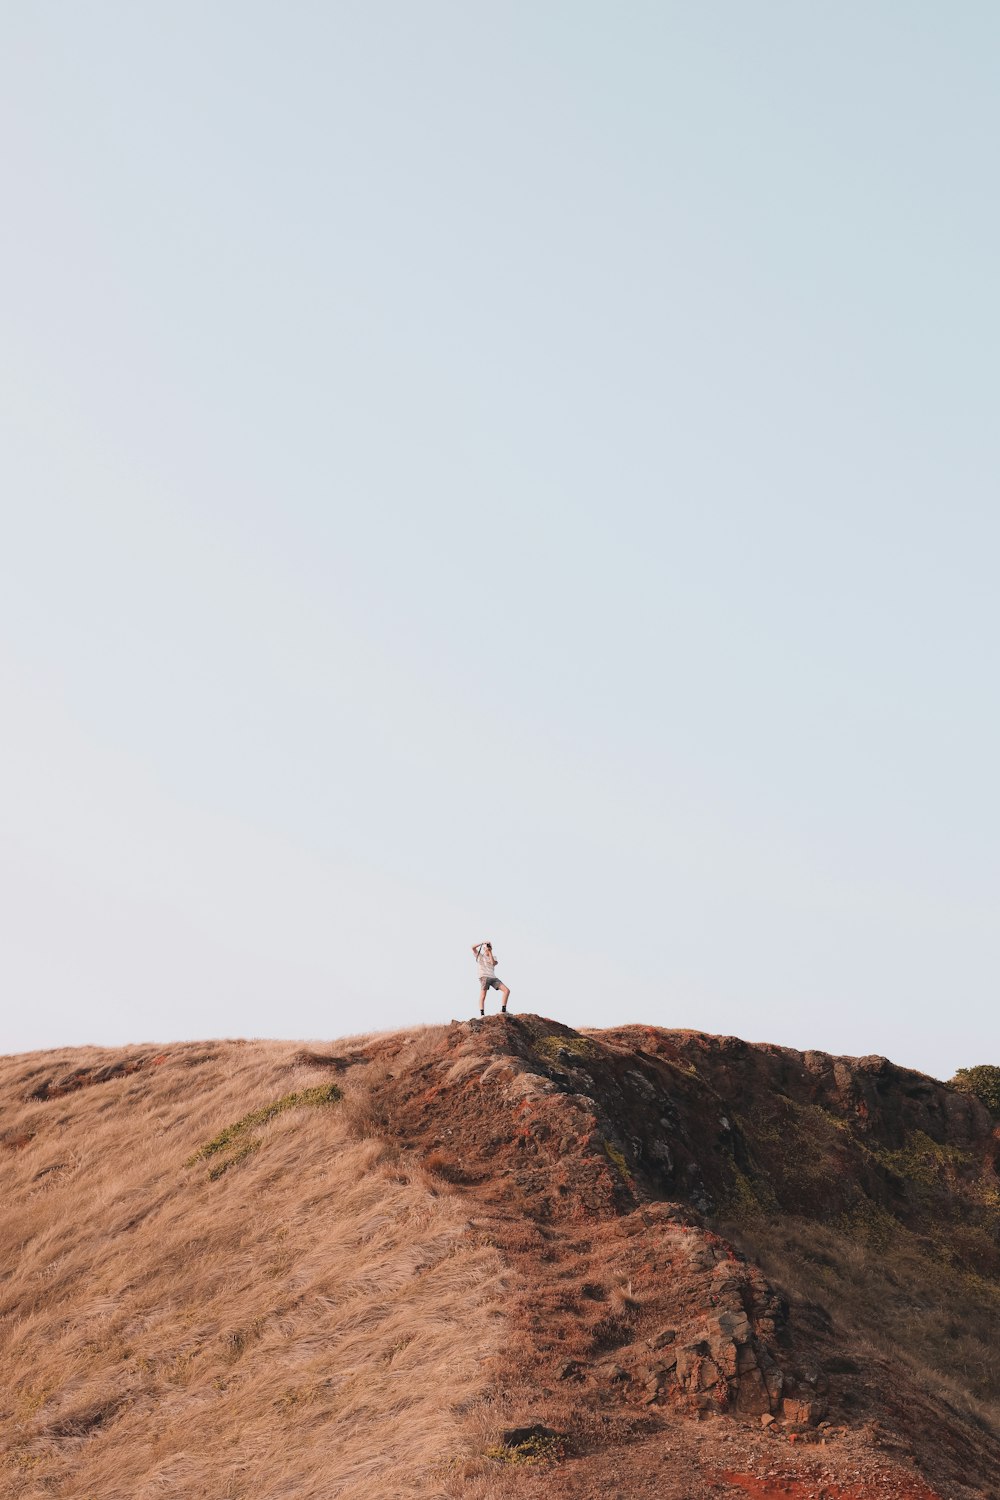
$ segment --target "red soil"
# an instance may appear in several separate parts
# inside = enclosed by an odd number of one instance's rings
[[[718,1478],[754,1500],[940,1500],[939,1496],[920,1482],[902,1474],[883,1473],[866,1480],[844,1486],[819,1477],[807,1478],[775,1475],[759,1476],[724,1471]]]

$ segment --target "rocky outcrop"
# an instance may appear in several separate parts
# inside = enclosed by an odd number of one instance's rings
[[[858,1350],[819,1299],[792,1299],[736,1245],[726,1227],[747,1219],[764,1226],[786,1215],[820,1224],[869,1225],[912,1235],[958,1224],[949,1264],[974,1276],[994,1275],[1000,1240],[997,1143],[992,1117],[976,1100],[879,1058],[848,1059],[646,1027],[584,1034],[534,1015],[451,1025],[439,1050],[404,1077],[390,1076],[380,1094],[382,1127],[406,1148],[426,1150],[442,1178],[467,1185],[475,1197],[477,1230],[503,1249],[521,1284],[533,1287],[521,1311],[525,1341],[500,1383],[516,1383],[527,1367],[548,1394],[551,1425],[584,1446],[594,1431],[625,1434],[670,1412],[698,1420],[720,1416],[781,1441],[831,1445],[881,1417],[904,1436],[912,1457],[932,1453],[935,1420],[903,1367]],[[886,1403],[900,1388],[908,1391],[904,1413]],[[941,1467],[947,1445],[938,1441],[933,1455]],[[571,1248],[576,1285],[566,1285]],[[987,1461],[1000,1465],[1000,1444]]]

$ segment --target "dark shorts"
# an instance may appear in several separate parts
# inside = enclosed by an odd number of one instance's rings
[[[480,983],[483,990],[487,990],[491,988],[501,989],[501,982],[494,976],[480,975]]]

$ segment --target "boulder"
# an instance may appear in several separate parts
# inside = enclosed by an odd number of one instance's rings
[[[762,1417],[769,1414],[770,1400],[766,1385],[759,1370],[753,1369],[740,1376],[736,1385],[736,1394],[735,1405],[737,1412],[747,1415]]]
[[[826,1403],[819,1400],[787,1395],[782,1402],[782,1413],[784,1420],[793,1427],[802,1426],[812,1427],[826,1415]]]

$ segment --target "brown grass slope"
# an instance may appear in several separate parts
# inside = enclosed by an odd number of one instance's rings
[[[503,1277],[497,1254],[468,1237],[462,1204],[429,1188],[420,1171],[400,1168],[382,1142],[364,1136],[364,1063],[338,1073],[283,1043],[227,1043],[111,1053],[91,1049],[6,1058],[0,1066],[0,1495],[136,1500],[140,1497],[322,1497],[429,1496],[486,1491],[458,1472],[470,1447],[463,1414],[485,1391],[484,1359],[496,1345]]]
[[[998,1141],[993,1121],[977,1102],[880,1059],[851,1060],[644,1027],[586,1034],[528,1015],[363,1039],[318,1053],[279,1043],[220,1043],[0,1059],[0,1495],[105,1500],[120,1496],[347,1497],[405,1496],[684,1500],[725,1495],[827,1500],[993,1500],[1000,1495],[996,1329],[1000,1264]],[[503,1431],[535,1422],[556,1434],[519,1448]]]

